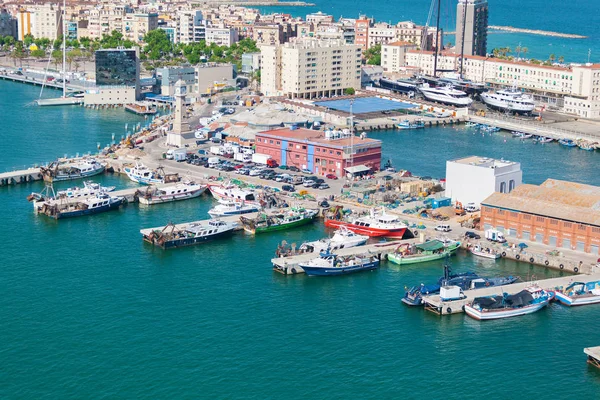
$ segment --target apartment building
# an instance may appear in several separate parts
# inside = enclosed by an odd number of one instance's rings
[[[178,22],[175,37],[175,42],[178,43],[178,42],[187,44],[202,41],[200,40],[205,40],[205,31],[206,29],[201,10],[195,10],[193,11],[181,11],[178,16]]]
[[[52,4],[42,4],[30,8],[34,15],[31,25],[31,34],[36,38],[47,38],[51,40],[55,40],[62,36],[63,29],[62,24],[62,12],[58,5]]]
[[[467,55],[474,55],[485,56],[487,51],[488,10],[488,4],[487,0],[459,0],[457,6],[456,31],[456,45],[457,51]]]
[[[124,38],[138,43],[143,41],[146,34],[150,31],[158,28],[158,13],[145,13],[143,14],[127,14],[123,21],[123,34]]]
[[[277,45],[281,44],[285,42],[284,31],[282,24],[272,24],[264,25],[260,25],[254,25],[252,32],[252,39],[256,42],[257,46],[268,45]]]
[[[306,22],[310,23],[319,24],[329,24],[334,22],[334,18],[333,15],[326,14],[320,11],[317,11],[319,12],[308,14],[306,16]]]
[[[292,98],[313,98],[325,96],[340,95],[347,88],[360,88],[362,47],[358,45],[350,45],[341,40],[321,40],[313,38],[299,38],[282,45],[274,46],[263,46],[261,50],[262,56],[261,91],[267,96],[286,96]]]
[[[413,43],[402,41],[398,41],[382,45],[381,56],[381,66],[384,72],[395,73],[404,70],[406,65],[406,52],[409,50],[415,50],[418,46]]]
[[[22,41],[27,34],[32,34],[32,30],[35,17],[34,13],[28,10],[24,9],[20,9],[17,14],[17,39]]]
[[[0,36],[4,37],[5,36],[10,36],[16,39],[17,35],[17,19],[13,18],[11,14],[5,9],[1,9],[0,12]]]
[[[122,5],[103,5],[103,6],[90,9],[87,16],[87,31],[85,36],[93,39],[100,38],[105,34],[109,34],[113,31],[123,32],[123,21],[128,10],[126,6]]]
[[[235,29],[227,27],[207,27],[205,31],[205,39],[207,44],[211,44],[214,43],[220,46],[230,46],[234,43],[236,43],[239,41],[239,37],[238,33]]]
[[[354,44],[361,46],[362,50],[365,51],[368,49],[369,43],[369,28],[371,24],[371,20],[363,16],[355,21],[355,39]]]

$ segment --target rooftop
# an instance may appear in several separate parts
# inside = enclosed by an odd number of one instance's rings
[[[539,186],[527,184],[520,185],[509,194],[495,193],[482,202],[483,205],[490,206],[568,221],[585,224],[600,226],[600,187],[552,179],[548,179]]]
[[[288,139],[313,143],[317,143],[321,145],[329,146],[342,147],[372,145],[378,144],[381,147],[381,141],[374,139],[356,137],[343,137],[336,139],[327,138],[325,132],[301,128],[296,129],[284,128],[260,132],[256,135],[262,136],[266,136],[285,140]]]
[[[519,163],[502,159],[500,160],[485,157],[475,156],[471,156],[463,158],[452,160],[448,161],[448,162],[460,164],[470,165],[485,168],[496,168],[509,166],[514,165],[518,165]]]
[[[398,47],[412,46],[416,47],[417,45],[413,43],[405,41],[395,41],[397,42],[387,43],[389,44],[384,44],[384,46],[400,46]]]

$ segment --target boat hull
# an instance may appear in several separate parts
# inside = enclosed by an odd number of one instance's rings
[[[54,182],[66,181],[71,180],[81,179],[93,176],[98,175],[104,172],[104,167],[92,171],[84,173],[68,174],[60,174],[56,176],[53,177],[52,180]]]
[[[171,195],[166,195],[152,196],[148,198],[143,196],[138,197],[141,204],[150,205],[166,203],[176,201],[184,200],[199,197],[207,188],[202,188],[197,190],[184,193],[180,193]]]
[[[530,314],[538,311],[548,305],[549,300],[547,300],[542,302],[526,306],[520,308],[495,310],[481,311],[474,308],[470,305],[465,305],[465,313],[469,316],[475,319],[480,320],[488,320],[508,318],[520,316]]]
[[[90,209],[70,211],[57,213],[54,217],[56,219],[61,219],[77,217],[97,214],[117,209],[123,204],[123,200],[119,200],[105,206],[97,207]]]
[[[514,113],[523,115],[528,114],[534,111],[535,105],[522,106],[522,105],[510,103],[505,101],[501,101],[487,97],[482,94],[480,96],[483,103],[490,108],[495,110]]]
[[[249,209],[232,211],[216,212],[211,210],[207,213],[212,217],[214,218],[217,217],[224,216],[243,215],[251,213],[258,212],[258,208],[251,208],[253,209]]]
[[[333,267],[317,267],[311,266],[304,264],[300,264],[300,266],[308,276],[337,276],[346,275],[363,271],[373,270],[379,268],[379,261],[373,261],[361,265],[357,265],[337,268]]]
[[[600,303],[600,296],[593,296],[595,295],[587,296],[578,296],[572,297],[559,292],[556,292],[555,296],[558,301],[562,304],[568,306],[580,306],[585,305],[596,304]]]
[[[402,265],[419,263],[424,262],[433,261],[445,258],[448,255],[454,255],[460,246],[458,245],[445,251],[440,253],[418,256],[410,257],[412,256],[404,257],[391,253],[387,256],[389,261],[395,264]]]
[[[492,259],[497,259],[501,257],[501,255],[499,254],[490,253],[478,251],[470,251],[472,255],[483,258]]]
[[[207,235],[196,237],[176,239],[174,240],[169,240],[162,243],[159,243],[155,241],[148,240],[148,238],[144,237],[144,240],[166,250],[175,248],[191,246],[201,244],[213,240],[223,238],[229,236],[233,233],[233,230],[229,230],[221,232],[211,235]]]
[[[326,219],[324,223],[326,227],[333,228],[339,228],[343,226],[349,230],[353,232],[361,235],[365,235],[371,237],[387,237],[402,238],[405,233],[407,228],[405,227],[393,229],[383,229],[366,227],[358,226],[348,222],[330,219]]]
[[[305,218],[294,222],[276,225],[273,225],[265,227],[256,227],[254,230],[246,226],[244,228],[247,232],[255,234],[263,233],[267,233],[277,231],[289,229],[308,224],[313,221],[314,217],[309,218]]]

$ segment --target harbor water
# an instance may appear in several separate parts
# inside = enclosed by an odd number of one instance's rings
[[[195,247],[164,251],[142,242],[138,229],[207,218],[207,210],[214,204],[210,197],[149,207],[130,204],[118,211],[57,222],[34,214],[25,197],[43,186],[39,183],[0,188],[0,217],[5,228],[0,234],[3,264],[0,274],[0,361],[0,397],[4,399],[29,398],[234,398],[337,399],[358,397],[371,399],[428,397],[454,399],[534,397],[546,392],[562,398],[600,398],[600,373],[586,365],[582,348],[600,344],[597,326],[600,308],[594,306],[569,309],[556,305],[532,315],[508,320],[479,322],[458,314],[444,318],[402,305],[400,299],[406,286],[435,281],[442,273],[441,262],[398,267],[385,263],[377,271],[330,279],[274,274],[269,261],[281,239],[293,244],[316,239],[327,233],[320,223],[290,231],[253,237],[243,233]],[[0,110],[3,120],[0,165],[4,170],[70,153],[93,151],[98,141],[105,143],[125,126],[141,121],[121,110],[88,110],[71,106],[59,109],[27,107],[36,91],[29,86],[0,82]],[[469,154],[499,156],[523,162],[526,181],[537,183],[549,176],[598,184],[587,151],[560,151],[558,146],[534,147],[509,138],[476,136],[464,130],[429,128],[416,133],[382,132],[370,135],[384,140],[384,154],[393,156],[396,167],[434,176],[443,176],[445,160]],[[451,261],[455,271],[475,271],[487,276],[508,275],[543,278],[561,274],[523,263],[482,261],[461,253]],[[122,187],[133,185],[119,176],[104,175],[100,181]],[[66,181],[61,187],[78,184]]]

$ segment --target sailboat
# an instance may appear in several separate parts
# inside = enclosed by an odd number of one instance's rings
[[[40,93],[40,98],[36,101],[37,105],[42,106],[76,105],[83,104],[83,96],[73,95],[69,96],[67,92],[66,63],[66,33],[67,29],[66,18],[66,0],[63,0],[62,21],[63,28],[62,49],[63,56],[62,65],[62,96],[58,98],[42,99],[41,95],[43,91],[44,85],[42,85],[42,90]]]

